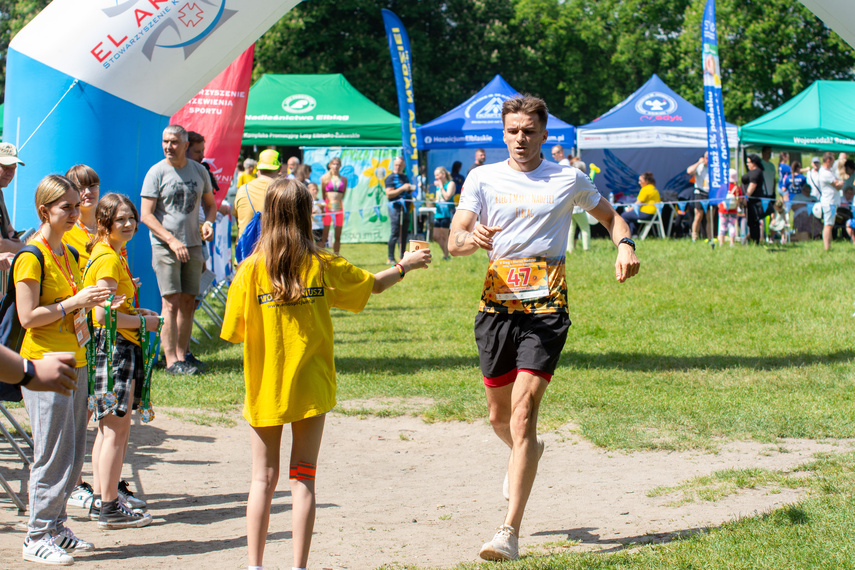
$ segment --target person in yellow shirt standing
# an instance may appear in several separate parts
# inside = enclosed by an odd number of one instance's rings
[[[255,179],[257,175],[256,169],[257,161],[251,158],[246,158],[243,163],[243,169],[238,177],[236,184],[238,187]]]
[[[96,221],[95,213],[100,195],[100,179],[97,173],[90,166],[79,164],[70,168],[65,175],[76,187],[80,194],[80,215],[74,227],[63,235],[63,242],[75,248],[79,255],[79,265],[82,273],[89,259],[89,253],[86,248],[95,233]]]
[[[634,238],[637,234],[638,222],[652,219],[656,212],[656,208],[655,204],[661,201],[660,195],[655,186],[655,180],[652,172],[646,172],[639,176],[639,183],[641,188],[635,202],[620,215],[627,223]]]
[[[333,352],[333,333],[330,310],[337,307],[357,313],[363,309],[372,293],[379,293],[400,281],[410,270],[427,267],[431,257],[428,249],[406,254],[395,266],[373,275],[322,249],[314,240],[311,228],[313,198],[304,185],[293,179],[277,178],[270,184],[257,250],[241,264],[230,288],[221,335],[224,340],[235,343],[243,342],[245,385],[244,416],[251,426],[252,477],[247,506],[247,534],[250,568],[261,568],[269,522],[272,497],[278,483],[283,425],[290,424],[292,433],[289,477],[293,503],[292,515],[293,567],[306,568],[315,517],[315,473],[326,413],[336,405],[336,379]]]
[[[144,527],[151,523],[152,517],[146,513],[137,512],[119,498],[119,484],[130,427],[131,412],[139,406],[143,390],[144,370],[140,331],[144,319],[146,330],[155,331],[159,328],[159,316],[152,311],[135,307],[137,288],[128,265],[121,253],[126,244],[136,234],[139,224],[139,214],[131,200],[123,195],[109,192],[97,206],[97,231],[88,245],[91,256],[84,273],[84,285],[96,285],[108,288],[125,301],[114,301],[115,314],[114,337],[108,338],[111,332],[105,325],[107,311],[102,307],[95,307],[93,314],[95,353],[95,394],[97,405],[94,415],[99,422],[98,438],[101,444],[93,449],[93,479],[95,487],[95,498],[90,508],[90,519],[97,517],[99,529],[114,529]]]
[[[268,149],[260,153],[257,167],[259,176],[238,187],[235,199],[234,209],[238,226],[238,239],[252,219],[256,212],[263,211],[268,187],[272,180],[279,176],[282,167],[279,154],[276,150]]]
[[[35,192],[36,209],[42,224],[30,243],[38,248],[44,260],[44,269],[34,253],[25,252],[16,259],[13,269],[18,317],[25,332],[20,355],[27,360],[38,360],[51,353],[73,353],[76,361],[77,388],[72,395],[23,390],[24,403],[30,418],[34,448],[34,457],[30,475],[28,532],[23,545],[23,560],[49,564],[71,565],[73,559],[69,552],[95,549],[92,544],[76,537],[66,525],[66,504],[82,470],[86,448],[87,397],[87,361],[85,347],[89,339],[86,314],[94,306],[105,302],[111,292],[105,287],[83,287],[80,270],[71,248],[62,242],[63,235],[75,225],[79,216],[80,196],[74,184],[63,176],[49,175],[41,181]]]

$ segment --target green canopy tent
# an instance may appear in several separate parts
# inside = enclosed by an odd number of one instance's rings
[[[325,147],[351,146],[358,147],[401,147],[401,123],[399,118],[376,105],[354,88],[341,74],[315,75],[287,75],[265,74],[250,88],[242,144]]]
[[[781,106],[741,127],[739,131],[740,144],[744,146],[762,146],[767,145],[778,148],[787,148],[808,151],[855,151],[855,82],[822,80],[816,82]]]

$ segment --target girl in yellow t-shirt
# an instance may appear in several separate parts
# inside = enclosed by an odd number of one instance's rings
[[[44,273],[35,255],[24,253],[15,262],[16,300],[19,319],[26,331],[20,353],[25,359],[36,360],[52,352],[74,353],[77,367],[77,390],[70,396],[49,392],[23,391],[24,402],[31,421],[34,446],[34,458],[29,481],[29,510],[28,533],[23,546],[24,560],[54,564],[71,564],[73,559],[66,550],[93,550],[93,545],[76,537],[66,525],[66,502],[80,475],[86,449],[87,385],[85,343],[88,332],[85,321],[87,311],[106,300],[110,292],[106,287],[83,287],[79,268],[68,246],[62,243],[63,236],[76,222],[79,216],[80,196],[74,184],[63,176],[49,175],[41,181],[35,192],[36,209],[42,224],[30,243],[40,249],[44,259]]]
[[[153,311],[135,308],[136,286],[128,265],[121,252],[138,229],[139,214],[131,200],[124,195],[109,193],[98,203],[96,211],[96,232],[87,247],[91,256],[84,273],[84,285],[95,285],[108,288],[125,301],[116,303],[116,340],[112,352],[113,391],[116,395],[116,403],[108,404],[103,397],[108,391],[107,331],[104,327],[106,309],[96,306],[93,312],[94,338],[96,352],[95,375],[95,394],[98,399],[95,417],[99,422],[97,441],[101,444],[93,447],[93,469],[94,499],[90,508],[90,519],[97,513],[99,529],[114,529],[144,527],[151,523],[152,517],[147,513],[138,513],[118,499],[118,487],[130,429],[131,411],[139,406],[143,386],[144,372],[140,338],[141,318],[145,319],[147,330],[157,330],[159,318]]]
[[[336,307],[355,312],[361,311],[372,293],[379,293],[401,280],[409,270],[426,267],[431,260],[428,249],[406,254],[395,266],[373,275],[322,249],[314,241],[312,231],[313,198],[304,185],[293,179],[277,178],[269,185],[260,235],[255,253],[242,263],[230,288],[221,337],[230,342],[244,342],[245,403],[244,414],[251,426],[252,475],[247,508],[249,567],[261,567],[268,528],[271,502],[279,478],[280,448],[283,424],[291,424],[292,438],[289,478],[293,502],[292,513],[293,567],[306,568],[315,515],[315,472],[326,412],[335,405],[335,372],[333,356],[333,335],[330,309]]]
[[[74,247],[79,252],[79,265],[82,273],[89,259],[89,253],[86,248],[95,233],[96,224],[95,213],[99,199],[100,187],[100,178],[92,168],[86,165],[79,164],[70,168],[65,175],[77,188],[80,194],[80,215],[73,228],[64,234],[63,242]]]
[[[79,266],[82,273],[90,256],[86,248],[95,232],[95,210],[99,199],[100,187],[100,178],[92,168],[86,165],[78,164],[70,168],[65,175],[77,188],[80,195],[80,215],[74,227],[63,235],[63,242],[75,248],[78,253]],[[81,478],[73,491],[70,500],[70,505],[89,507],[92,501],[92,489]],[[91,418],[92,412],[88,410],[87,423]],[[99,442],[96,438],[95,449],[98,449]]]

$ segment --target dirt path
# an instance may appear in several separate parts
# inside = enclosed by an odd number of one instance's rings
[[[425,423],[418,418],[362,419],[332,414],[328,419],[318,472],[318,512],[310,562],[311,568],[366,569],[397,563],[439,568],[477,559],[478,549],[501,522],[506,504],[500,492],[508,454],[486,423]],[[673,497],[647,497],[648,490],[723,469],[755,467],[788,469],[805,462],[817,451],[840,451],[855,448],[855,441],[817,443],[805,440],[787,440],[777,445],[738,443],[726,445],[719,454],[663,452],[610,453],[594,447],[567,429],[542,434],[547,444],[522,531],[521,549],[531,551],[546,543],[577,540],[579,549],[608,550],[626,542],[667,540],[675,533],[691,532],[793,502],[801,496],[798,491],[751,490],[718,501],[668,506]],[[149,502],[154,524],[144,529],[101,532],[82,509],[69,508],[72,530],[96,544],[96,552],[76,555],[76,562],[88,568],[126,568],[130,558],[141,568],[246,568],[244,507],[250,472],[247,430],[242,420],[233,428],[201,426],[161,413],[153,424],[132,430],[133,449],[125,475]],[[291,568],[290,503],[287,480],[283,477],[275,496],[265,560],[265,568]],[[0,568],[35,568],[20,559],[25,520],[6,496],[0,492]],[[24,474],[4,443],[0,444],[0,468],[17,490]],[[91,466],[84,467],[88,481]]]

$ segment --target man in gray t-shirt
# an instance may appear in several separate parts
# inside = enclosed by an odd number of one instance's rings
[[[202,240],[210,241],[214,236],[213,225],[216,215],[216,206],[208,173],[202,165],[187,158],[188,133],[182,126],[170,125],[163,132],[163,148],[165,159],[153,166],[145,176],[141,196],[141,220],[151,231],[152,261],[163,302],[162,315],[164,319],[162,338],[167,371],[174,374],[196,374],[200,371],[184,359],[188,351],[196,296],[199,292],[201,274],[204,262]],[[198,214],[201,203],[206,216],[200,231]]]

